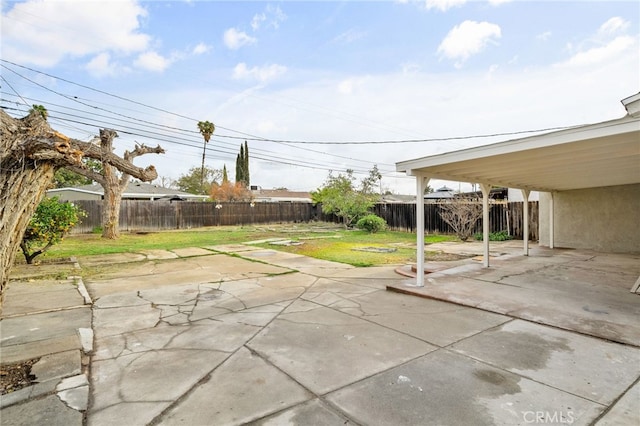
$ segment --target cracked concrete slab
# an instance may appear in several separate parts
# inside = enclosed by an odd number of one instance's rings
[[[381,291],[357,297],[352,300],[358,304],[358,308],[337,308],[342,311],[365,318],[370,321],[383,325],[439,346],[445,346],[512,320],[506,316],[434,300],[421,300],[417,298],[408,298],[401,295],[393,295]]]
[[[151,328],[155,326],[160,320],[161,311],[153,306],[148,301],[146,305],[104,308],[100,308],[94,309],[94,326],[96,340],[108,336],[122,334],[130,331]]]
[[[259,334],[248,343],[249,347],[257,352],[316,394],[323,394],[429,352],[435,349],[435,347],[412,337],[381,327],[351,316],[308,302],[294,302],[291,307],[281,314]],[[323,356],[317,356],[320,350]]]
[[[81,426],[83,423],[82,419],[83,415],[80,411],[70,408],[55,395],[51,395],[41,399],[32,400],[27,404],[15,405],[2,409],[2,425],[27,426],[37,425],[58,426]]]
[[[315,399],[299,405],[261,420],[249,424],[253,426],[269,426],[292,425],[345,425],[350,423],[349,419],[332,409],[325,403],[318,399]]]
[[[640,419],[640,382],[636,382],[616,403],[603,417],[598,420],[595,426],[609,426],[632,425],[637,424]]]
[[[152,249],[147,250],[140,250],[139,254],[140,253],[144,255],[148,260],[159,260],[174,259],[180,256],[171,251],[159,249],[154,250]]]
[[[155,289],[164,286],[215,283],[227,280],[235,280],[253,278],[290,272],[290,269],[268,264],[253,262],[235,257],[216,254],[211,254],[206,256],[182,258],[172,260],[143,262],[129,267],[124,267],[118,272],[110,275],[108,279],[99,279],[87,280],[86,285],[93,298],[97,299],[106,295],[134,290]]]
[[[601,340],[520,320],[516,320],[453,345],[453,350],[503,369],[516,373],[565,391],[602,404],[610,404],[633,383],[640,374],[640,349]]]
[[[290,378],[258,356],[246,349],[242,348],[215,370],[208,379],[195,388],[167,412],[157,424],[163,425],[184,424],[200,425],[207,424],[243,424],[289,407],[312,398],[311,394]],[[215,403],[211,400],[215,395]]]
[[[118,405],[133,403],[156,403],[161,406],[155,409],[163,410],[173,401],[180,397],[230,355],[226,353],[206,350],[169,349],[165,350],[153,350],[120,356],[114,359],[98,360],[92,363],[91,385],[93,394],[93,400],[89,411],[93,413]],[[147,424],[155,417],[152,410],[148,412],[136,412],[126,420],[131,424]]]
[[[285,424],[465,424],[528,424],[536,412],[548,413],[555,422],[572,420],[572,424],[622,424],[636,421],[639,379],[637,348],[611,343],[540,325],[531,326],[506,316],[448,303],[382,291],[387,284],[408,282],[406,278],[395,276],[394,267],[358,268],[260,249],[246,250],[231,245],[227,250],[237,250],[240,256],[252,254],[257,262],[221,253],[185,258],[128,263],[112,275],[87,284],[98,297],[94,307],[95,346],[89,388],[77,376],[62,380],[54,379],[16,392],[28,394],[29,404],[2,396],[3,422],[6,408],[23,407],[52,396],[57,399],[56,409],[81,408],[87,390],[92,394],[86,421],[87,425],[128,424]],[[555,297],[552,287],[555,273],[572,272],[583,277],[591,259],[599,277],[606,278],[607,266],[591,254],[572,252],[542,268],[547,255],[530,262],[505,255],[495,261],[505,268],[490,274],[477,273],[477,263],[428,275],[452,288],[474,283],[475,298],[485,308],[495,303],[492,285],[510,297],[513,290],[537,290],[521,277],[524,269],[545,282],[544,297]],[[527,295],[529,304],[542,313],[539,293]],[[33,342],[1,348],[4,362],[6,349],[26,348]],[[599,305],[582,315],[605,315]],[[610,304],[608,316],[618,315],[616,305]],[[514,298],[514,311],[526,308]],[[607,288],[622,289],[615,279]],[[599,278],[584,282],[597,287]],[[263,263],[272,260],[286,267]]]
[[[250,251],[261,250],[261,248],[252,246],[245,244],[226,244],[221,245],[209,246],[203,247],[207,249],[224,253],[237,253],[241,252]]]
[[[212,254],[211,250],[208,250],[204,248],[196,247],[190,247],[186,248],[173,249],[170,251],[174,253],[180,257],[184,257],[203,256]]]
[[[37,381],[41,382],[80,374],[81,370],[81,362],[80,351],[76,350],[69,351],[60,353],[56,353],[44,356],[36,363],[32,366],[31,373],[35,376]]]
[[[640,346],[640,326],[637,321],[640,311],[640,299],[630,293],[626,285],[614,284],[624,274],[610,276],[605,273],[571,266],[594,256],[572,252],[554,257],[555,261],[549,264],[545,263],[547,258],[521,256],[489,269],[474,266],[472,273],[467,269],[456,268],[427,275],[424,287],[415,287],[412,281],[393,283],[387,287],[391,290],[456,303],[579,332],[619,342]],[[627,271],[630,287],[633,276]]]
[[[587,425],[603,411],[604,406],[520,376],[441,349],[373,377],[369,378],[328,395],[327,399],[360,424],[429,425],[470,424],[477,425],[504,425],[525,424],[537,411],[556,415],[556,419],[562,416],[573,424]]]
[[[3,357],[5,353],[5,348],[16,345],[72,336],[77,340],[77,328],[86,327],[91,324],[91,309],[88,307],[82,307],[65,310],[59,310],[51,312],[46,312],[2,319],[2,337],[0,341]]]
[[[317,274],[316,272],[324,270],[347,269],[351,269],[355,267],[345,264],[312,258],[296,254],[271,250],[257,250],[249,252],[242,253],[242,257],[258,259],[265,261],[271,264],[292,269],[306,272],[318,276],[322,276],[322,274]]]
[[[82,306],[85,304],[84,299],[77,289],[76,285],[72,279],[64,280],[41,280],[28,282],[26,281],[10,281],[8,288],[5,292],[5,297],[11,298],[11,304],[3,307],[1,313],[4,317],[52,310]]]

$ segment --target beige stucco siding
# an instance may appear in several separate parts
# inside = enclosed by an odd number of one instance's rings
[[[624,253],[640,253],[640,184],[604,187],[558,192],[554,194],[554,211],[555,247],[590,249],[598,251]],[[541,192],[539,204],[539,225],[540,245],[549,246],[549,194]]]

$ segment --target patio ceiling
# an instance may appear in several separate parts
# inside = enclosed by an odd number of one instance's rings
[[[640,183],[640,115],[632,114],[620,119],[575,128],[458,151],[400,162],[396,164],[397,171],[403,171],[412,176],[424,176],[437,179],[486,184],[547,192]]]

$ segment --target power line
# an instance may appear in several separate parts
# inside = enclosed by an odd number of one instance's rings
[[[465,140],[518,135],[530,133],[536,133],[568,129],[582,126],[583,125],[562,126],[510,132],[502,132],[487,134],[468,135],[437,138],[408,139],[394,140],[331,141],[289,140],[273,139],[263,137],[217,125],[217,128],[239,134],[244,136],[218,135],[218,137],[234,139],[295,144],[343,145],[378,144],[402,144],[409,143],[442,142],[458,140]],[[160,108],[149,105],[117,95],[98,89],[78,83],[18,64],[1,58],[0,61],[71,84],[112,97],[141,106],[189,120],[196,121],[195,119]],[[55,93],[57,92],[33,82],[36,84]],[[66,95],[58,94],[71,100],[75,100]],[[19,75],[19,74],[3,65],[4,67]]]
[[[132,121],[126,120],[119,120],[127,124],[115,123],[108,121],[112,118],[98,115],[98,120],[49,108],[49,112],[63,114],[75,119],[66,119],[50,114],[52,120],[58,119],[85,125],[99,127],[109,127],[126,134],[157,139],[170,143],[178,143],[174,140],[169,140],[165,137],[174,137],[163,133],[159,133],[154,131],[132,127],[129,123],[135,124],[154,129],[159,126],[161,131],[178,132],[178,134],[184,132],[195,136],[196,132],[187,131],[183,129],[171,126],[159,125],[150,121],[142,120],[127,116]],[[374,162],[354,159],[347,157],[331,154],[324,153],[316,150],[291,146],[291,148],[323,154],[332,157],[336,157],[369,164],[377,164]],[[328,170],[337,168],[341,168],[342,165],[334,164],[321,164],[316,162],[315,165],[319,165],[323,169]],[[85,110],[70,107],[52,103],[47,104],[77,112],[86,113]],[[186,146],[197,148],[195,139],[188,139],[181,136],[176,138],[185,141],[194,143]],[[253,152],[262,152],[270,156],[274,154],[267,150],[263,150],[258,148],[253,148]],[[315,164],[303,160],[297,160],[295,161],[311,164]],[[227,144],[230,142],[217,140],[219,142]],[[44,102],[40,100],[30,99],[35,102]],[[86,120],[95,121],[89,124]],[[68,100],[70,95],[64,95]],[[393,166],[393,165],[381,163],[384,165]],[[273,162],[279,162],[275,160],[270,160]],[[285,164],[292,164],[288,162]]]

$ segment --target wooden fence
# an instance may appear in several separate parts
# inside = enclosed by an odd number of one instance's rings
[[[242,225],[277,223],[295,223],[315,221],[340,222],[336,216],[323,214],[320,206],[315,206],[309,203],[213,203],[207,202],[122,200],[119,226],[122,231],[146,231],[195,228],[206,226]],[[490,215],[491,232],[506,230],[515,238],[522,238],[522,224],[523,204],[519,202],[491,204]],[[416,204],[376,204],[373,209],[374,213],[384,218],[392,230],[414,232],[416,224]],[[85,200],[73,202],[88,214],[71,232],[78,233],[89,233],[101,226],[102,200]],[[440,205],[428,203],[425,206],[425,230],[429,233],[452,233],[451,228],[439,216]],[[538,202],[529,202],[530,218],[530,239],[538,240]],[[482,232],[482,224],[480,219],[476,225],[476,232]]]
[[[508,231],[509,235],[517,239],[522,239],[523,233],[523,202],[507,202],[490,204],[489,218],[490,226],[490,232]],[[390,229],[401,231],[414,232],[416,227],[416,209],[415,204],[377,204],[374,209],[374,213],[386,220]],[[454,233],[451,228],[440,216],[441,205],[437,203],[425,203],[425,231],[429,233]],[[538,241],[538,202],[529,202],[529,236],[531,240]],[[476,222],[475,232],[482,232],[482,219]]]

